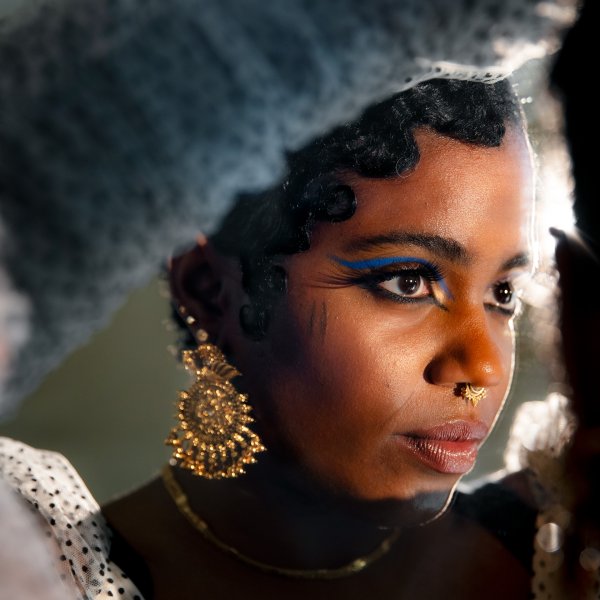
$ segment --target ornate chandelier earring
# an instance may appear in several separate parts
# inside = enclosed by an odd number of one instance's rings
[[[179,392],[177,423],[164,443],[174,447],[173,458],[179,466],[191,470],[194,474],[209,479],[233,478],[245,473],[245,466],[256,462],[255,454],[266,450],[258,436],[247,426],[255,421],[250,415],[251,407],[247,402],[247,395],[239,393],[230,380],[241,374],[227,360],[218,347],[207,341],[208,335],[203,329],[195,333],[200,345],[195,349],[183,351],[183,362],[186,369],[195,375],[195,380],[188,390]],[[179,308],[180,312],[189,326],[194,323],[193,317],[187,316],[184,308]]]
[[[483,387],[474,386],[470,383],[466,382],[461,384],[460,385],[460,396],[471,402],[475,408],[481,399],[482,400],[487,394],[487,390]]]

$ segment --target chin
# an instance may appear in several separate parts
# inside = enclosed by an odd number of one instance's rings
[[[409,498],[391,498],[376,500],[369,500],[362,498],[348,498],[345,503],[345,508],[357,516],[379,527],[390,528],[418,526],[430,522],[441,516],[447,509],[451,503],[455,486],[449,489],[427,492],[420,492]]]
[[[381,527],[404,527],[424,524],[437,518],[443,514],[451,503],[453,495],[461,476],[457,475],[443,475],[439,474],[426,476],[420,474],[418,481],[408,487],[405,480],[401,486],[391,484],[382,488],[380,481],[376,488],[358,489],[338,488],[334,490],[329,486],[329,492],[335,499],[336,503],[340,509],[346,510],[361,518]]]

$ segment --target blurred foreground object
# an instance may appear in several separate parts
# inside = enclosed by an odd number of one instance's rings
[[[584,71],[585,66],[596,53],[597,41],[591,42],[600,18],[598,2],[588,1],[582,8],[579,20],[569,32],[553,72],[553,84],[557,87],[564,106],[567,140],[571,152],[575,182],[575,214],[581,238],[554,229],[553,234],[557,239],[556,258],[561,296],[560,327],[568,397],[571,426],[564,430],[569,434],[568,443],[562,448],[556,444],[550,444],[536,457],[541,475],[539,479],[549,500],[539,516],[533,594],[536,599],[562,598],[588,600],[600,598],[600,404],[598,400],[597,372],[600,341],[600,307],[594,289],[600,274],[598,251],[600,247],[600,209],[596,171],[597,139],[590,128],[597,122],[595,97],[589,92],[589,76]],[[546,428],[547,433],[562,428],[561,418],[557,417]],[[530,465],[536,470],[535,461],[530,459]]]
[[[590,91],[589,61],[598,54],[596,34],[600,18],[600,9],[597,2],[587,0],[582,7],[580,18],[569,32],[553,69],[552,78],[553,87],[562,101],[564,111],[566,136],[571,154],[575,184],[575,192],[574,207],[577,226],[586,241],[598,257],[600,248],[600,200],[597,181],[597,136],[598,132],[597,105],[597,96]]]
[[[2,415],[3,403],[3,385],[8,375],[11,362],[28,337],[29,325],[29,313],[27,300],[22,296],[16,293],[2,263],[2,259],[4,255],[4,229],[0,220],[0,416]]]
[[[562,301],[561,326],[565,364],[571,389],[572,409],[579,423],[565,461],[571,489],[570,506],[573,516],[569,536],[566,541],[566,554],[565,577],[573,584],[572,592],[583,599],[586,586],[595,584],[595,597],[600,597],[600,408],[597,386],[598,350],[600,344],[600,306],[589,285],[600,277],[600,198],[596,171],[597,137],[590,128],[590,124],[597,124],[597,104],[586,83],[585,63],[592,57],[597,55],[596,29],[600,20],[599,2],[587,1],[583,6],[580,19],[569,33],[553,72],[553,81],[561,94],[565,112],[566,133],[572,157],[575,180],[575,210],[578,228],[590,249],[575,240],[564,238],[557,247],[557,265],[559,270]]]

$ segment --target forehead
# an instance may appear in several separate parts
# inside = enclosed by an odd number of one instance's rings
[[[349,175],[348,180],[357,197],[357,210],[353,217],[329,230],[326,236],[333,242],[360,236],[376,235],[399,230],[411,233],[427,233],[452,238],[476,253],[491,245],[497,250],[525,250],[528,242],[533,199],[533,174],[530,150],[524,133],[514,130],[508,131],[500,147],[489,148],[457,141],[426,130],[420,130],[415,134],[421,157],[416,167],[411,172],[389,179],[372,179]],[[322,244],[325,226],[316,228],[313,244]]]

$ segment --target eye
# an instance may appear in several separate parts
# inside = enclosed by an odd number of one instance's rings
[[[344,276],[344,281],[363,287],[375,295],[402,304],[430,302],[445,310],[447,310],[438,297],[453,298],[444,280],[444,276],[439,266],[429,261],[419,257],[398,256],[396,257],[379,257],[365,260],[349,261],[333,256],[334,261],[352,271],[364,271],[357,274],[353,273]]]
[[[384,281],[377,283],[378,287],[401,298],[414,299],[426,298],[432,295],[432,291],[430,279],[417,271],[410,270],[404,273],[396,274]]]
[[[513,316],[516,312],[519,306],[519,299],[512,282],[506,280],[497,282],[491,286],[490,290],[485,300],[486,306],[508,316]]]

